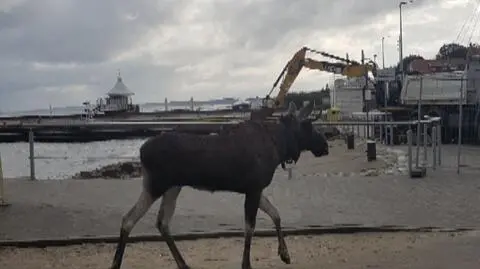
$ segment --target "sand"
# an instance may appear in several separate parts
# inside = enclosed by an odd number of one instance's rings
[[[283,264],[277,254],[277,243],[276,238],[254,238],[252,249],[252,266],[257,269],[266,268],[324,269],[385,268],[431,268],[444,268],[434,266],[435,258],[421,253],[438,244],[461,237],[461,233],[388,233],[384,234],[366,233],[366,234],[309,236],[288,236],[286,239],[292,261],[290,265]],[[111,244],[88,244],[65,247],[51,247],[40,249],[31,248],[27,249],[4,248],[0,250],[0,268],[20,268],[24,269],[51,268],[109,268],[114,251],[115,245]],[[213,239],[193,241],[182,241],[177,243],[187,262],[193,268],[240,268],[243,243],[242,237],[232,239]],[[128,244],[122,268],[140,269],[155,268],[177,268],[164,242],[150,242]],[[439,255],[434,253],[428,252],[432,255]]]

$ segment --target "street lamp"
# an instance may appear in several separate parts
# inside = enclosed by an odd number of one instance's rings
[[[401,1],[399,4],[399,22],[400,26],[399,41],[399,56],[400,68],[402,79],[403,81],[403,75],[404,73],[402,59],[403,61],[403,35],[402,8],[403,5],[407,5],[407,3],[411,3],[414,1],[412,0],[407,1]]]
[[[370,106],[366,101],[366,92],[370,90],[369,87],[369,81],[367,63],[369,64],[376,65],[376,64],[375,60],[377,56],[376,54],[372,55],[375,56],[373,62],[371,58],[366,58],[363,49],[361,52],[361,63],[365,68],[365,72],[364,76],[365,82],[362,93],[363,109],[362,109],[366,114],[366,126],[367,128],[366,133],[366,137],[370,139],[370,133],[369,114]],[[369,102],[371,99],[371,94],[369,91]]]
[[[384,44],[385,38],[389,38],[391,36],[382,36],[381,42],[381,46],[382,60],[382,67],[384,70],[385,66],[385,49]]]

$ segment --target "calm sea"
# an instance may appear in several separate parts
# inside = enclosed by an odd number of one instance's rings
[[[115,140],[85,143],[35,143],[35,155],[37,158],[35,161],[36,175],[38,179],[63,179],[68,178],[81,171],[90,170],[122,161],[135,160],[138,156],[138,149],[145,139],[135,139],[131,140]],[[19,142],[17,143],[0,143],[0,154],[3,165],[3,173],[6,178],[11,178],[28,177],[30,172],[28,157],[29,155],[29,148],[28,143]],[[12,112],[0,114],[2,116],[37,115],[47,116],[51,114],[50,108],[36,110]],[[61,107],[52,109],[52,115],[62,115],[79,114],[83,112],[83,107]],[[141,112],[146,112],[163,111],[165,108],[163,104],[143,104],[141,107]],[[223,108],[227,105],[202,105],[201,110],[214,110]],[[173,106],[169,105],[169,109],[184,109],[188,106]]]
[[[145,139],[133,139],[131,140],[115,140],[85,143],[35,143],[35,165],[36,175],[38,179],[63,179],[68,178],[81,171],[90,170],[122,161],[138,160],[138,149]],[[29,162],[28,158],[29,154],[29,147],[28,143],[22,142],[16,143],[0,143],[0,151],[3,167],[4,177],[9,178],[28,177],[30,174]]]
[[[79,114],[83,113],[84,109],[85,108],[81,106],[76,107],[53,107],[51,111],[48,107],[44,109],[29,110],[25,111],[14,111],[4,112],[0,111],[0,117],[18,116],[27,115],[38,115],[42,116],[57,115],[70,115]],[[164,111],[166,107],[162,104],[140,104],[140,112],[147,112]],[[209,104],[203,104],[194,106],[194,110],[199,108],[204,111],[209,111],[226,108],[229,105]],[[169,105],[168,108],[169,110],[178,109],[190,109],[190,105]]]

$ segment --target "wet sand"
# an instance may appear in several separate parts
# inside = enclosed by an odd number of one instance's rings
[[[286,240],[292,260],[290,265],[283,264],[277,254],[277,238],[254,238],[252,249],[252,267],[259,269],[263,268],[328,269],[385,268],[393,269],[402,268],[441,268],[460,268],[464,269],[477,268],[480,263],[477,252],[480,241],[477,233],[375,233],[367,234],[308,236],[288,236]],[[24,269],[49,268],[109,268],[115,247],[112,243],[111,244],[83,245],[64,247],[51,247],[40,249],[20,249],[8,248],[0,249],[0,268],[20,268]],[[243,238],[215,239],[177,242],[179,247],[189,265],[193,268],[241,268],[241,256],[243,245]],[[157,268],[177,268],[164,242],[152,242],[150,243],[134,243],[127,245],[124,262],[122,268],[142,269]]]

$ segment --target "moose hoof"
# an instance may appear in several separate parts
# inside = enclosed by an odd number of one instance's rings
[[[290,264],[291,262],[291,261],[288,251],[286,247],[282,248],[279,248],[278,250],[278,254],[283,262],[286,264]]]

